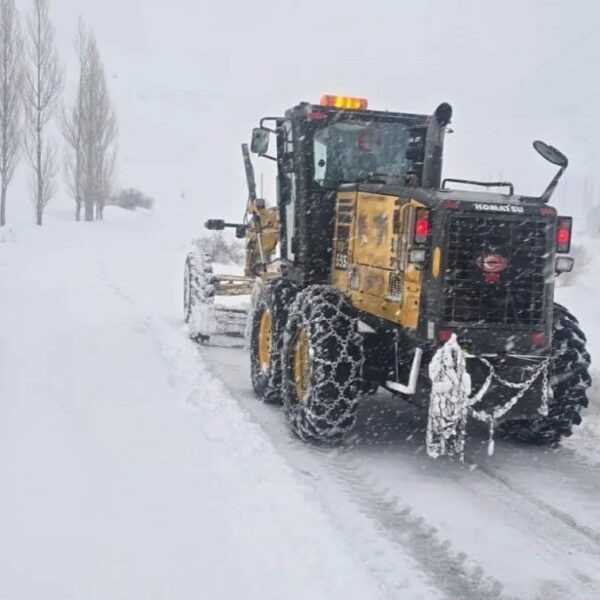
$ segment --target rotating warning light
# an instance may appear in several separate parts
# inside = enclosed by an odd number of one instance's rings
[[[368,105],[367,99],[354,97],[331,95],[325,95],[321,97],[320,105],[325,106],[342,109],[357,110],[366,110]]]

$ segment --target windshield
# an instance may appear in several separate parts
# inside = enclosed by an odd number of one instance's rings
[[[407,160],[406,155],[409,137],[409,132],[406,126],[398,123],[368,121],[331,123],[318,130],[314,137],[314,180],[327,187],[341,183],[349,183],[366,180],[376,176],[399,177],[406,175],[407,169]]]

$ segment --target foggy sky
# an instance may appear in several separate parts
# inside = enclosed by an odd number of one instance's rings
[[[162,202],[177,202],[183,190],[189,203],[197,203],[201,216],[239,217],[246,199],[239,146],[262,115],[277,115],[302,100],[317,102],[324,92],[365,96],[373,109],[428,113],[444,100],[454,105],[453,133],[447,140],[444,175],[468,178],[501,178],[513,180],[519,193],[539,194],[555,170],[532,151],[531,141],[540,137],[566,152],[572,164],[559,193],[560,202],[571,213],[581,204],[583,186],[594,182],[600,198],[600,184],[596,164],[600,158],[600,126],[596,117],[600,103],[600,8],[593,0],[567,2],[563,0],[482,2],[462,0],[362,1],[269,0],[204,2],[197,0],[53,0],[52,13],[67,74],[65,101],[73,99],[75,64],[72,42],[79,14],[95,30],[109,77],[120,125],[120,184],[139,187]],[[22,13],[29,11],[29,0],[16,0]]]

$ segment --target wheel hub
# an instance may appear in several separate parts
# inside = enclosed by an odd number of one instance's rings
[[[296,341],[294,353],[294,377],[297,399],[301,404],[305,405],[310,385],[311,369],[308,336],[305,329],[301,327]]]
[[[272,316],[269,310],[265,309],[261,316],[258,339],[258,360],[260,368],[263,372],[267,372],[269,368],[271,360],[272,344]]]

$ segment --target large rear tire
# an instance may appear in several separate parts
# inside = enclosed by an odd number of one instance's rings
[[[335,445],[343,441],[354,425],[359,397],[362,389],[362,371],[364,360],[362,341],[357,329],[357,315],[344,296],[332,286],[316,285],[307,288],[298,295],[290,311],[283,348],[283,396],[286,415],[293,433],[303,440],[330,445]]]
[[[557,445],[563,437],[571,436],[573,427],[582,421],[581,412],[588,404],[587,391],[591,384],[591,378],[589,374],[590,356],[586,349],[586,337],[580,328],[577,319],[563,306],[554,304],[554,314],[552,355],[550,367],[550,381],[551,393],[549,399],[549,411],[548,416],[529,421],[525,420],[509,421],[502,425],[502,429],[505,434],[520,441],[540,445]]]
[[[251,378],[254,391],[257,397],[268,403],[275,404],[282,404],[282,377],[281,354],[283,346],[284,331],[289,309],[297,293],[297,287],[293,282],[279,278],[265,282],[260,289],[252,315],[250,330],[251,364]]]

